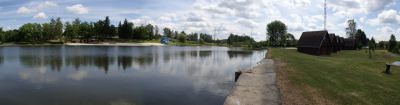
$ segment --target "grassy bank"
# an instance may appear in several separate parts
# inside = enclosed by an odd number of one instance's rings
[[[286,63],[279,69],[281,74],[278,73],[278,76],[284,76],[283,82],[286,80],[283,86],[291,86],[289,87],[283,87],[283,97],[290,101],[296,100],[297,97],[291,97],[291,91],[297,91],[298,98],[304,98],[306,104],[323,104],[328,102],[331,104],[359,104],[364,105],[369,104],[392,105],[400,104],[400,69],[396,67],[392,68],[394,74],[388,75],[381,72],[385,70],[385,63],[400,60],[400,57],[383,50],[376,51],[370,60],[364,50],[356,51],[343,51],[327,56],[315,56],[299,53],[295,50],[281,49],[271,49],[271,57],[276,60]],[[321,99],[328,101],[321,101]]]

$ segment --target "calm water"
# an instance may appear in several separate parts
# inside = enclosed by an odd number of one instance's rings
[[[0,105],[221,105],[233,86],[234,72],[254,65],[263,58],[266,51],[247,51],[236,48],[232,49],[224,47],[122,47],[112,46],[108,47],[68,46],[31,46],[29,47],[0,47]]]

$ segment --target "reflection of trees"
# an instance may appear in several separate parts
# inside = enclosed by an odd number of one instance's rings
[[[207,57],[211,56],[212,52],[210,51],[191,51],[189,52],[192,57],[197,57],[198,56],[203,57]]]
[[[4,56],[0,56],[0,64],[1,66],[4,62]]]
[[[134,57],[128,56],[118,56],[118,65],[119,67],[122,66],[123,70],[127,70],[126,69],[131,67],[132,66],[133,58]]]
[[[207,57],[211,56],[212,52],[210,51],[199,51],[200,58],[201,57]]]
[[[107,73],[109,69],[109,65],[113,62],[115,61],[111,58],[107,56],[97,56],[95,57],[94,58],[94,65],[99,68],[103,68],[104,72]]]
[[[248,57],[252,55],[253,53],[253,51],[227,51],[229,58],[245,57]]]
[[[67,57],[66,59],[66,63],[67,65],[71,65],[78,69],[82,66],[95,66],[102,69],[107,73],[109,69],[109,65],[111,65],[114,61],[115,60],[106,55],[102,56],[77,56]]]
[[[63,62],[62,55],[61,56],[62,50],[61,52],[62,47],[58,46],[38,46],[40,47],[35,46],[31,46],[29,47],[21,47],[21,51],[20,60],[21,64],[22,64],[28,67],[40,67],[38,68],[49,67],[53,71],[60,71],[62,67]]]
[[[143,66],[147,65],[151,65],[154,60],[152,56],[148,55],[142,55],[144,56],[134,57],[133,56],[133,60],[139,64],[139,65]]]
[[[45,67],[49,66],[51,70],[53,70],[60,71],[62,66],[62,57],[60,56],[40,56],[26,55],[22,55],[21,57],[20,55],[20,60],[23,65],[29,67],[37,67],[42,68],[40,67]]]

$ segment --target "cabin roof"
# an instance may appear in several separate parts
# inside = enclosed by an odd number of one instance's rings
[[[303,32],[298,42],[298,47],[303,47],[316,48],[320,48],[323,42],[327,37],[329,41],[331,39],[328,36],[328,32],[326,31],[309,31],[307,32]]]

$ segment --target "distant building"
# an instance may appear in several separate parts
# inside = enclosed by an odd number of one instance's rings
[[[338,45],[336,37],[334,33],[330,34],[329,33],[329,37],[332,45],[332,52],[337,52],[338,50]]]
[[[343,49],[346,50],[356,50],[356,40],[352,38],[348,38],[344,39],[344,44]]]
[[[344,50],[344,38],[342,37],[339,38],[340,42],[340,49],[343,50]]]
[[[170,39],[167,37],[163,37],[160,39],[160,43],[164,44],[168,44]]]
[[[337,45],[336,49],[337,51],[341,51],[342,49],[341,48],[340,37],[339,36],[335,36],[336,41]]]
[[[332,51],[332,46],[331,41],[329,35],[327,31],[311,31],[307,32],[303,32],[298,42],[297,49],[300,52],[313,55],[329,55]]]

